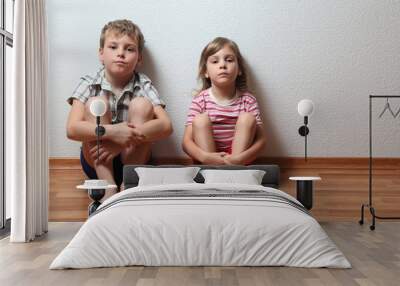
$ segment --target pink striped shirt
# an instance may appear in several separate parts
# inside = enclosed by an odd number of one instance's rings
[[[206,112],[212,123],[213,136],[216,144],[217,151],[231,153],[231,148],[235,130],[235,126],[240,113],[245,112],[252,113],[255,117],[257,125],[263,124],[262,122],[258,105],[256,98],[248,92],[238,93],[237,97],[233,101],[226,105],[221,104],[216,102],[215,97],[211,94],[211,89],[201,91],[200,94],[193,98],[188,114],[186,124],[184,125],[191,125],[195,116]]]

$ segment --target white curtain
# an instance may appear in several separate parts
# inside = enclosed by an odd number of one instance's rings
[[[48,228],[48,152],[47,119],[47,66],[48,56],[45,0],[15,0],[13,56],[14,64],[12,88],[14,94],[6,99],[6,187],[11,189],[11,231],[10,242],[27,242],[32,240],[46,232]]]

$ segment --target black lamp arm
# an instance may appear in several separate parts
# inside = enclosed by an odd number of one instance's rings
[[[304,125],[299,128],[298,131],[301,136],[305,137],[305,159],[307,162],[307,136],[309,133],[309,128],[307,127],[308,123],[308,116],[304,116]]]
[[[105,133],[105,127],[100,125],[100,116],[96,116],[96,126],[97,124],[95,131],[96,136],[97,134],[97,161],[99,158],[99,153],[100,137],[104,135]]]
[[[298,131],[301,136],[307,136],[309,134],[309,130],[307,126],[308,124],[308,116],[304,116],[304,125],[299,128]]]
[[[105,133],[105,127],[100,125],[100,117],[98,116],[96,116],[96,123],[97,125],[95,130],[95,134],[99,137],[99,136],[103,136]]]

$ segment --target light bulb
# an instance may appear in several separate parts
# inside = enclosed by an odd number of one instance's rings
[[[302,99],[298,104],[298,113],[302,116],[309,116],[312,114],[314,109],[314,105],[312,101],[308,99]]]
[[[89,108],[92,115],[97,116],[103,116],[106,112],[106,105],[103,100],[99,99],[96,99],[92,101]]]

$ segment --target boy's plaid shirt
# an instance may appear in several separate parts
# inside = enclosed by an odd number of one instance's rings
[[[160,97],[157,91],[148,77],[144,74],[135,72],[134,76],[124,88],[120,95],[115,95],[112,91],[112,87],[105,77],[104,68],[101,68],[94,77],[87,75],[83,77],[71,96],[67,100],[72,106],[73,99],[77,99],[85,104],[89,97],[103,95],[108,96],[110,109],[112,114],[112,122],[113,124],[127,121],[128,115],[129,103],[133,98],[142,96],[146,98],[155,106],[160,105],[165,107],[165,103]]]

